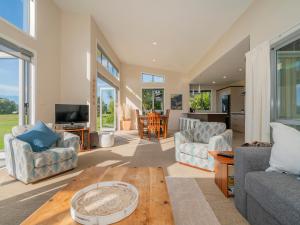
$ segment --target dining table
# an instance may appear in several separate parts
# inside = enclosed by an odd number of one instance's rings
[[[168,126],[168,122],[169,116],[165,115],[160,115],[161,124],[164,125],[163,134],[163,138],[166,139],[167,137]],[[141,126],[144,126],[144,124],[147,124],[147,119],[148,119],[147,115],[140,115],[139,118],[140,116],[140,121],[143,125]],[[143,132],[141,132],[141,139],[143,139]]]

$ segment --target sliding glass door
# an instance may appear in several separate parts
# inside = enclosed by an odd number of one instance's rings
[[[26,124],[29,123],[29,119],[30,85],[30,58],[22,57],[22,53],[15,51],[17,50],[6,45],[0,40],[0,152],[4,147],[3,139],[5,133],[11,133],[11,129],[13,126]]]
[[[116,95],[117,91],[115,87],[111,85],[103,79],[102,80],[99,76],[97,79],[97,129],[102,131],[109,130],[116,130],[116,107],[117,97]]]

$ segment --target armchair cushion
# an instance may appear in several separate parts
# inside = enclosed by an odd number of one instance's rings
[[[34,166],[35,168],[39,168],[45,166],[50,166],[56,163],[57,163],[71,159],[74,157],[76,157],[76,152],[74,148],[70,147],[71,148],[53,148],[46,151],[35,153],[33,155],[34,162]]]
[[[185,154],[197,157],[203,159],[207,159],[208,157],[208,144],[196,143],[185,143],[180,145],[180,152]]]
[[[40,152],[50,148],[58,139],[60,137],[43,123],[43,122],[40,121],[36,123],[36,124],[33,128],[18,136],[17,135],[17,139],[21,140],[30,144],[32,151],[36,152]]]
[[[197,126],[194,130],[194,140],[195,142],[208,144],[211,137],[218,135],[222,133],[226,130],[226,126],[224,123],[212,122],[201,122],[198,127]]]

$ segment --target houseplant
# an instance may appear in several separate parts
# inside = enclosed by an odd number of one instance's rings
[[[127,130],[127,131],[131,129],[131,107],[128,105],[124,103],[122,107],[123,118],[122,119],[122,124],[123,130]]]

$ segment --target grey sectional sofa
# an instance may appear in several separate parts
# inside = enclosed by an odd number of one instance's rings
[[[269,161],[271,152],[271,148],[256,148],[247,147],[243,148],[235,149],[235,195],[234,199],[236,207],[245,218],[249,221],[251,225],[300,225],[300,182],[295,175],[288,175],[283,173],[273,172],[265,172],[265,169],[269,167]]]

